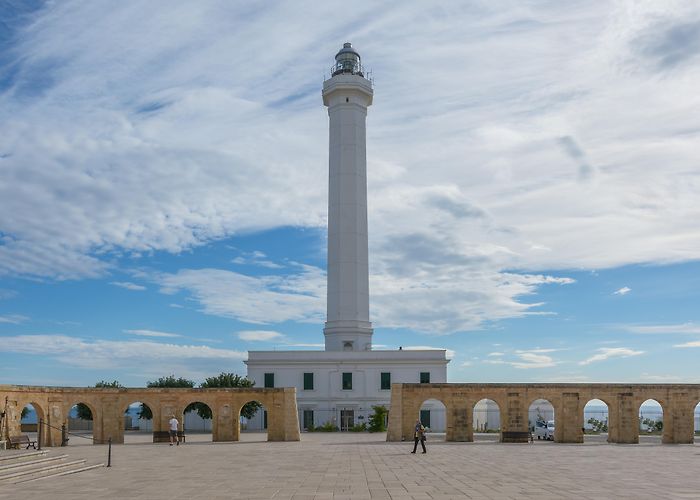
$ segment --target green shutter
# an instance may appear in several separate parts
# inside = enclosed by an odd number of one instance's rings
[[[264,387],[267,388],[274,388],[274,373],[265,373],[264,376]]]
[[[381,375],[381,390],[390,390],[391,388],[391,376],[390,372],[382,372]]]
[[[421,372],[420,375],[420,383],[430,383],[430,372]]]
[[[313,373],[304,373],[303,385],[303,389],[306,390],[313,390],[314,388],[314,380]]]
[[[342,374],[342,389],[345,390],[352,390],[352,373],[346,372]]]

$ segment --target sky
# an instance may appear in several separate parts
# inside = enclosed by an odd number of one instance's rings
[[[199,381],[223,371],[244,374],[248,350],[322,349],[325,318],[328,118],[319,93],[341,44],[352,41],[373,78],[375,95],[367,120],[371,319],[376,349],[447,348],[449,382],[700,382],[700,92],[700,4],[694,1],[587,1],[353,2],[352,10],[341,2],[11,1],[0,2],[0,383],[86,386],[105,379],[136,387],[170,373]]]

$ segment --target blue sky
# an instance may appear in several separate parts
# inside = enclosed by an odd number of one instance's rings
[[[327,176],[327,116],[319,95],[323,78],[343,42],[352,41],[375,77],[375,99],[368,116],[368,172],[371,315],[379,348],[432,347],[450,350],[449,381],[581,381],[697,382],[700,347],[700,166],[697,153],[700,136],[700,9],[696,2],[537,2],[405,3],[395,7],[358,2],[351,13],[335,2],[259,4],[227,2],[8,2],[0,10],[0,383],[88,385],[105,378],[136,386],[169,373],[199,380],[222,371],[244,372],[248,349],[319,349],[324,339]]]

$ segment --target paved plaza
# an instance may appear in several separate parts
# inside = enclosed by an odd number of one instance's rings
[[[587,499],[623,498],[676,499],[700,498],[700,445],[659,445],[657,439],[645,437],[640,445],[610,445],[595,439],[590,444],[574,445],[539,442],[531,444],[498,444],[489,436],[481,436],[475,443],[449,443],[436,439],[428,440],[428,454],[409,454],[413,443],[386,443],[384,434],[325,433],[303,434],[301,442],[267,443],[264,434],[244,433],[239,443],[210,443],[210,435],[192,435],[181,447],[147,443],[148,435],[127,437],[127,444],[113,446],[113,466],[68,476],[22,484],[0,492],[2,498],[31,498],[72,499],[124,499],[128,498],[203,499],[438,499],[461,498],[506,499],[518,498]],[[68,453],[71,458],[87,458],[89,464],[106,461],[107,446],[73,445],[74,437],[69,447],[50,449],[50,453]]]

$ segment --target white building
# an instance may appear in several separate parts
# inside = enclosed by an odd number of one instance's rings
[[[329,193],[327,319],[324,330],[325,351],[248,351],[248,376],[260,387],[296,387],[301,428],[331,422],[343,430],[367,421],[372,405],[390,406],[390,383],[445,383],[447,362],[445,350],[372,350],[373,330],[369,318],[366,152],[366,115],[373,98],[372,82],[365,78],[359,53],[347,42],[336,56],[331,78],[324,82],[322,94],[329,116]],[[436,431],[445,430],[445,407],[434,401],[425,405],[421,413],[424,423]],[[265,428],[265,412],[260,412],[247,428]]]

